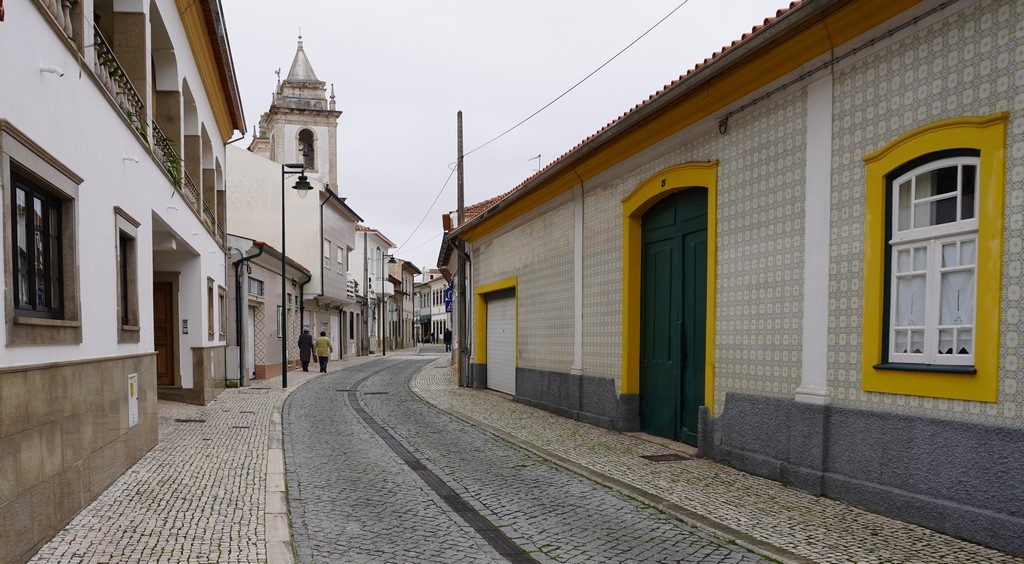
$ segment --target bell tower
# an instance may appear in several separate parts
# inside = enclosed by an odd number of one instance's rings
[[[255,137],[250,145],[249,150],[279,163],[305,163],[307,176],[328,184],[333,192],[338,193],[337,174],[337,123],[342,112],[337,110],[333,86],[328,100],[325,82],[318,79],[305,53],[301,34],[298,39],[296,52],[286,78],[282,81],[278,70],[278,82],[269,111],[262,115]]]

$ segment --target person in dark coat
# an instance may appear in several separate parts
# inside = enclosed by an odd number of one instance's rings
[[[443,334],[443,339],[445,346],[446,352],[451,351],[452,339],[452,333],[450,329],[446,328]]]
[[[303,372],[309,372],[308,368],[311,357],[313,342],[313,338],[308,328],[303,328],[302,332],[298,339],[299,355]]]

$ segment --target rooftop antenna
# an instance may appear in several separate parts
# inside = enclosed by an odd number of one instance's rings
[[[534,172],[538,172],[540,171],[541,163],[541,154],[539,154],[535,157],[531,157],[533,158],[528,159],[528,163],[531,160],[537,160],[537,170]]]

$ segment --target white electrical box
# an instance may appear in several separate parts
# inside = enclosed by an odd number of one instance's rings
[[[138,424],[139,419],[138,402],[139,395],[138,382],[138,373],[128,374],[128,428],[132,427]]]

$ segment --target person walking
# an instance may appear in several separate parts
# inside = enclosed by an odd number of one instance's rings
[[[308,328],[304,327],[298,339],[299,354],[302,370],[305,372],[309,372],[308,367],[311,357],[313,343],[313,339],[309,332]]]
[[[319,336],[316,340],[314,346],[316,354],[319,360],[320,368],[320,373],[327,373],[327,366],[330,353],[333,352],[333,346],[325,331],[321,331]]]
[[[445,346],[446,352],[450,352],[452,343],[452,333],[450,329],[446,328],[443,334],[443,339]]]

